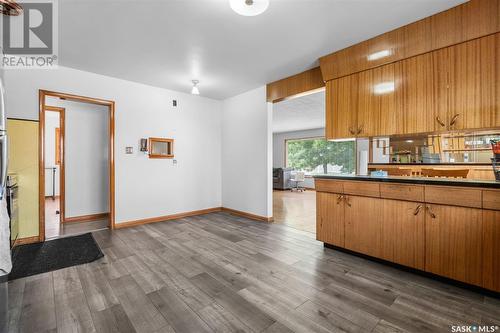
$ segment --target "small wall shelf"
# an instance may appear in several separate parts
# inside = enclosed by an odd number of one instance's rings
[[[149,154],[149,158],[174,158],[174,153],[173,149],[174,139],[160,138],[153,138],[149,137],[149,145],[148,150]]]

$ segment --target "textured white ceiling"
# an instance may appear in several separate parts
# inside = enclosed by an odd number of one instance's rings
[[[321,128],[325,128],[325,91],[316,93],[292,99],[273,104],[273,133]]]
[[[454,6],[465,1],[461,0],[271,0],[267,12],[255,17],[243,17],[230,10],[229,0],[59,0],[59,41],[60,65],[189,93],[192,79],[198,79],[201,95],[218,99],[223,99],[316,66],[319,57]]]

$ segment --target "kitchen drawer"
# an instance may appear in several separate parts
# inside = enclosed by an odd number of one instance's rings
[[[394,184],[388,183],[380,183],[380,193],[382,198],[394,199],[399,200],[411,201],[424,202],[424,187],[419,185]]]
[[[468,188],[449,186],[429,186],[425,185],[425,202],[430,203],[443,204],[447,205],[467,207],[480,208],[482,207],[482,193],[481,189],[473,188]]]
[[[344,183],[344,193],[347,194],[374,197],[380,197],[380,184],[376,182],[364,181],[350,181]]]
[[[496,190],[483,190],[482,196],[483,207],[484,209],[499,210],[500,210],[500,190],[494,191]]]
[[[315,190],[321,192],[342,193],[343,193],[343,181],[332,180],[324,179],[316,179],[314,180],[315,186]]]

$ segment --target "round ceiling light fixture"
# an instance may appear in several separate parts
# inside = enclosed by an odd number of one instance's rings
[[[237,13],[244,16],[255,16],[260,14],[267,10],[269,4],[269,0],[229,0],[231,8]]]

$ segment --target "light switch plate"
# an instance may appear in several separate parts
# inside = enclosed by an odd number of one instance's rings
[[[128,154],[133,154],[133,147],[125,147],[125,153]]]

